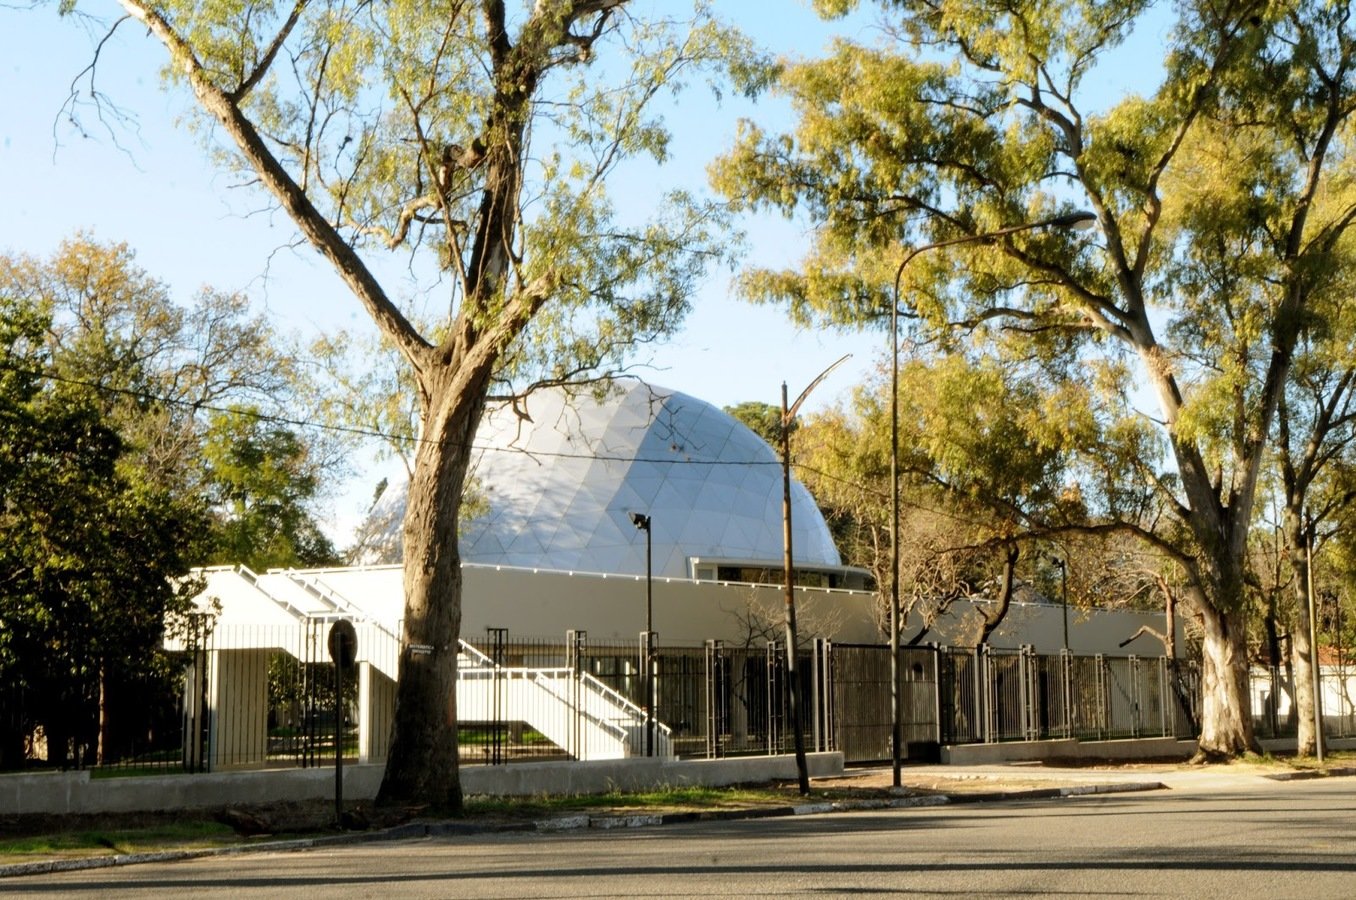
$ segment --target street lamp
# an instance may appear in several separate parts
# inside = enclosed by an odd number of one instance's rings
[[[781,399],[782,403],[780,428],[783,476],[783,517],[785,604],[785,629],[788,702],[798,774],[798,786],[802,796],[809,793],[808,769],[801,725],[799,686],[796,659],[798,642],[794,598],[794,579],[792,537],[790,450],[789,438],[791,426],[800,407],[811,392],[835,368],[851,357],[848,353],[823,370],[802,392],[793,404],[788,407],[786,382],[781,384]]]
[[[629,517],[634,526],[645,533],[646,545],[646,628],[644,638],[643,661],[643,689],[646,705],[645,716],[646,758],[653,756],[654,730],[653,627],[652,614],[652,545],[651,516],[637,512],[630,512]]]
[[[894,280],[890,318],[891,344],[891,438],[890,461],[891,493],[891,560],[890,583],[891,715],[892,729],[891,750],[894,787],[901,786],[901,725],[903,717],[899,654],[900,613],[899,586],[899,475],[898,442],[899,417],[898,402],[899,348],[898,314],[900,302],[900,285],[904,270],[913,259],[927,251],[969,243],[980,242],[1031,230],[1050,228],[1085,230],[1096,222],[1096,214],[1085,211],[1078,211],[1034,222],[1010,226],[983,233],[965,235],[914,247],[899,264]]]

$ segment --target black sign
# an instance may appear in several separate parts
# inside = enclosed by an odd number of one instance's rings
[[[350,669],[355,665],[357,649],[357,638],[356,631],[352,623],[347,620],[338,620],[331,627],[328,637],[328,648],[330,656],[336,665],[343,669]]]

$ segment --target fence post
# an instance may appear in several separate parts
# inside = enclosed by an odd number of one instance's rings
[[[998,674],[994,670],[993,659],[991,649],[987,644],[980,648],[980,669],[982,673],[984,686],[984,739],[985,743],[996,742],[1001,738],[999,715]]]
[[[810,721],[813,752],[819,752],[823,749],[821,725],[823,696],[822,698],[821,681],[823,675],[821,663],[822,646],[825,641],[821,638],[814,638],[812,642],[811,673],[811,704]]]
[[[1060,683],[1062,714],[1062,728],[1063,736],[1067,739],[1073,739],[1073,658],[1071,652],[1066,648],[1062,648],[1059,655],[1060,663]]]
[[[836,730],[835,668],[834,649],[832,640],[825,639],[823,645],[823,661],[822,668],[824,683],[824,751],[833,751],[838,744]]]
[[[1139,658],[1132,654],[1128,659],[1128,666],[1130,674],[1130,683],[1132,714],[1131,737],[1138,738],[1141,734],[1141,722],[1143,706],[1142,699],[1143,693],[1140,678]]]
[[[975,737],[982,743],[988,743],[988,726],[986,706],[987,683],[983,671],[983,656],[982,647],[976,646],[973,653],[972,675],[974,690],[974,720],[977,726]]]
[[[582,712],[581,707],[582,689],[581,682],[585,661],[587,638],[587,630],[569,629],[567,633],[567,666],[571,671],[572,693],[571,703],[572,717],[572,726],[571,730],[573,745],[569,750],[577,760],[587,759],[587,752],[583,745],[584,734],[582,724]]]
[[[1032,689],[1033,669],[1032,663],[1033,646],[1024,644],[1019,647],[1018,661],[1019,689],[1018,701],[1021,708],[1021,724],[1022,740],[1027,741],[1032,741],[1035,699],[1035,693]]]
[[[709,638],[705,643],[706,673],[706,758],[718,758],[721,754],[721,734],[724,722],[723,712],[725,684],[721,674],[723,659],[723,641]]]
[[[775,712],[777,708],[776,699],[776,669],[778,657],[777,651],[778,643],[774,640],[767,642],[765,667],[767,684],[765,693],[767,698],[766,725],[767,749],[768,755],[776,755],[780,749],[780,742],[776,738],[776,721]]]
[[[939,758],[943,739],[942,706],[941,649],[938,643],[932,642],[928,645],[932,651],[933,665],[933,707]]]
[[[491,730],[490,763],[497,765],[505,762],[505,747],[503,713],[503,666],[507,629],[503,627],[489,627],[486,632],[489,639],[493,666],[491,685]]]
[[[1169,724],[1168,714],[1171,695],[1168,681],[1169,675],[1166,656],[1158,657],[1160,673],[1159,678],[1160,698],[1159,702],[1160,708],[1160,737],[1167,737]]]
[[[1095,680],[1097,703],[1097,726],[1099,739],[1105,739],[1108,733],[1109,697],[1109,688],[1106,673],[1106,663],[1104,655],[1099,653],[1095,655]]]

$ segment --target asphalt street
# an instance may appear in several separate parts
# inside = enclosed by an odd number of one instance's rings
[[[1277,782],[1264,778],[1186,781],[1166,790],[1058,799],[686,824],[621,830],[459,836],[231,856],[4,879],[0,892],[5,897],[193,898],[331,898],[772,897],[816,895],[1231,897],[1351,898],[1356,895],[1356,778]]]

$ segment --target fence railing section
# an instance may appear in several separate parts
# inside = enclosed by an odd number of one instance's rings
[[[483,635],[469,635],[459,660],[458,711],[461,762],[497,764],[523,759],[593,759],[645,755],[704,757],[792,752],[791,687],[782,644],[662,646],[646,653],[643,636],[634,642],[590,643],[584,632],[570,632],[565,640],[525,638],[494,628]],[[138,704],[121,704],[119,733],[148,735],[145,744],[118,745],[105,764],[200,771],[250,767],[329,765],[338,750],[359,762],[383,760],[389,741],[400,645],[393,631],[359,620],[359,672],[336,697],[334,671],[328,657],[326,635],[345,605],[336,598],[335,613],[272,626],[223,626],[196,619],[166,644],[181,666],[180,689],[140,704],[155,720],[154,728],[133,719]],[[1154,658],[928,646],[901,648],[899,660],[900,739],[906,759],[934,759],[941,745],[1068,738],[1085,740],[1195,734],[1200,694],[1198,671],[1183,661]],[[816,641],[799,652],[796,666],[806,748],[840,751],[852,762],[890,759],[892,739],[891,655],[888,646]],[[1258,670],[1253,679],[1253,715],[1259,736],[1293,733],[1293,706],[1285,672]],[[1336,737],[1356,734],[1356,673],[1325,671],[1322,694],[1325,732]],[[21,694],[5,694],[0,722],[12,731],[23,726]],[[34,750],[19,765],[44,765]]]
[[[1193,733],[1198,692],[1194,675],[1183,662],[1161,658],[1093,656],[1079,657],[1066,652],[1042,656],[1027,648],[1011,651],[982,648],[975,650],[939,649],[942,678],[940,740],[949,744],[1066,738],[1086,740],[1188,735]]]

